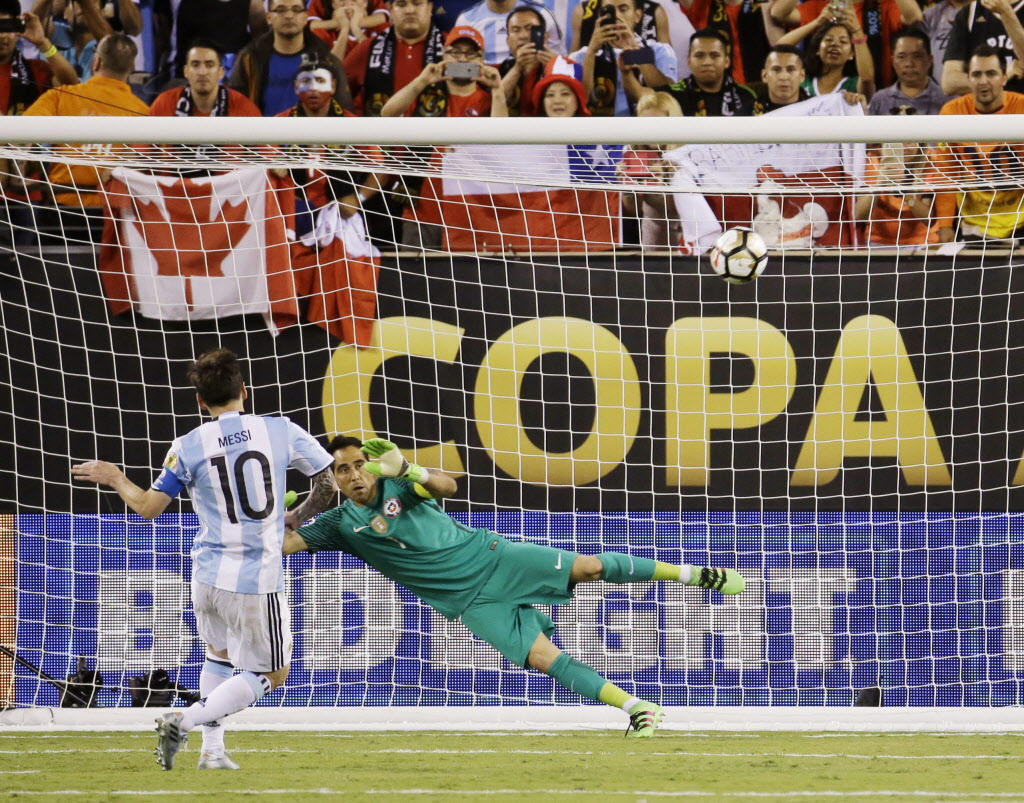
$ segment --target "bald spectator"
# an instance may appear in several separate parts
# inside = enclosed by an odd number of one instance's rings
[[[104,37],[98,45],[92,67],[93,76],[85,83],[48,91],[32,104],[24,114],[30,116],[146,116],[149,107],[132,93],[126,79],[134,67],[137,50],[135,43],[125,34],[116,33]],[[101,185],[105,178],[97,168],[84,164],[72,164],[59,161],[61,155],[83,161],[111,154],[120,146],[63,144],[53,146],[58,159],[51,168],[50,177],[56,203],[68,207],[97,209],[102,206]]]

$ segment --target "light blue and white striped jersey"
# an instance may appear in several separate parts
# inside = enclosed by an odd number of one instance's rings
[[[285,509],[284,502],[287,469],[294,468],[309,477],[332,465],[333,458],[311,435],[287,418],[227,412],[173,441],[153,488],[174,498],[187,488],[201,525],[192,548],[192,578],[208,585],[238,593],[259,594],[285,591],[282,557]]]
[[[491,65],[498,65],[510,55],[507,40],[507,27],[506,22],[509,12],[495,13],[488,8],[486,0],[482,0],[461,13],[455,22],[455,27],[466,25],[473,27],[482,35],[485,45],[484,63]],[[552,13],[545,5],[531,0],[524,0],[516,6],[528,6],[536,9],[544,17],[547,31],[547,48],[557,54],[564,55],[566,47],[564,32]]]

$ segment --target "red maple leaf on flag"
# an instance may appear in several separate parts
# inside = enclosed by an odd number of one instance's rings
[[[164,201],[164,210],[155,202],[141,201],[135,205],[136,217],[132,222],[144,240],[156,263],[158,276],[181,276],[185,281],[185,297],[189,310],[193,310],[191,277],[223,277],[222,263],[253,226],[246,197],[241,198],[238,203],[222,202],[214,217],[211,213],[214,202],[212,183],[182,179],[161,187]]]

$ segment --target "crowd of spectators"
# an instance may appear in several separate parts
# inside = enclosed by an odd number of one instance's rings
[[[302,116],[757,116],[834,92],[869,115],[1024,113],[1024,7],[1004,0],[944,0],[924,7],[916,0],[594,0],[451,0],[318,0],[170,0],[34,0],[0,0],[0,112],[31,115]],[[1017,147],[956,142],[932,148],[876,143],[868,152],[865,190],[854,206],[864,241],[879,244],[925,244],[977,238],[1013,238],[1024,220],[1021,190],[991,188],[1023,167]],[[639,186],[627,204],[641,220],[636,241],[670,247],[674,236],[670,165],[659,158],[668,145],[643,145],[628,149],[618,176]],[[45,183],[58,206],[100,206],[101,170],[56,164]],[[6,198],[31,199],[26,165],[16,169],[3,168]],[[899,193],[899,185],[924,185],[935,179],[979,186],[965,193]],[[364,188],[375,203],[386,204],[389,176],[376,177]],[[579,67],[551,72],[556,62]],[[79,159],[86,152],[62,146]]]

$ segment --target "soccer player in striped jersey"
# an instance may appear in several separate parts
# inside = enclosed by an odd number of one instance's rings
[[[336,493],[331,456],[311,435],[285,417],[245,414],[247,393],[236,354],[226,349],[217,349],[201,355],[188,370],[188,380],[196,388],[198,403],[213,419],[172,442],[158,479],[146,490],[130,481],[118,467],[100,460],[72,466],[73,478],[112,487],[132,510],[147,519],[155,518],[186,488],[201,524],[192,549],[192,599],[198,632],[208,648],[200,679],[201,700],[183,711],[165,714],[157,720],[157,762],[170,771],[192,728],[204,726],[199,769],[239,769],[224,751],[223,718],[247,707],[286,681],[292,649],[290,618],[284,584],[282,550],[285,533],[329,507]],[[291,467],[314,479],[312,492],[296,510],[285,511],[286,472]]]
[[[630,717],[627,736],[651,737],[664,714],[659,704],[641,700],[601,677],[594,669],[562,652],[551,640],[555,627],[551,618],[534,606],[569,602],[578,583],[601,580],[615,584],[659,580],[680,582],[732,595],[742,592],[746,581],[736,570],[681,566],[610,552],[587,556],[540,545],[511,541],[487,529],[471,529],[447,516],[435,500],[451,496],[456,490],[455,480],[444,473],[408,462],[394,444],[382,439],[367,440],[338,436],[328,445],[334,456],[335,478],[347,501],[296,532],[286,532],[284,554],[302,551],[341,550],[354,555],[411,592],[449,620],[459,619],[471,632],[520,667],[537,669],[577,694],[623,709]]]

